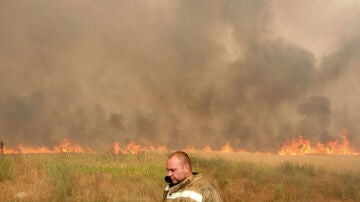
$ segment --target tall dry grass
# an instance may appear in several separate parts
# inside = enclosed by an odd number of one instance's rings
[[[136,155],[94,154],[75,154],[62,153],[58,154],[16,155],[0,155],[0,201],[160,201],[165,183],[162,178],[166,175],[165,164],[168,153],[144,153]],[[218,189],[224,201],[328,201],[360,201],[360,156],[301,156],[293,157],[259,154],[244,154],[234,153],[226,154],[214,152],[190,152],[194,170],[205,174]]]

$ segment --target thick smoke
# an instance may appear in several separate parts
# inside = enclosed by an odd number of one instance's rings
[[[345,23],[338,21],[335,25],[321,24],[328,10],[337,8],[333,2],[321,10],[317,1],[304,3],[288,2],[281,5],[275,2],[258,0],[250,1],[128,1],[48,1],[44,0],[24,1],[0,1],[0,138],[10,147],[20,143],[35,146],[46,145],[51,146],[66,138],[80,145],[101,149],[109,149],[114,141],[126,143],[132,140],[140,144],[165,145],[177,149],[190,145],[200,149],[207,145],[217,148],[229,141],[233,147],[251,150],[278,150],[284,141],[302,135],[313,141],[333,141],[344,128],[349,128],[352,145],[360,147],[358,107],[360,88],[359,82],[360,30],[353,25],[359,24],[359,3],[349,1],[344,3],[347,13],[335,12],[336,17],[344,17]],[[299,12],[302,8],[315,10],[309,19],[306,13]],[[331,33],[323,32],[321,27],[333,26]],[[295,34],[294,29],[311,29]],[[300,28],[288,25],[292,22],[297,22]],[[327,43],[317,43],[316,39]]]

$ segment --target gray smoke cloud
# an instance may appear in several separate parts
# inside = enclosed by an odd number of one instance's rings
[[[216,149],[228,142],[234,147],[256,151],[275,151],[280,148],[283,142],[301,135],[313,141],[333,141],[344,128],[349,128],[351,145],[360,147],[358,116],[360,85],[359,74],[360,42],[359,17],[360,4],[355,1],[332,1],[321,7],[323,1],[285,2],[255,0],[251,1],[155,1],[69,1],[65,0],[57,1],[36,0],[32,1],[14,1],[6,0],[0,2],[0,138],[9,146],[15,146],[20,143],[35,146],[46,145],[51,146],[66,138],[80,145],[101,149],[110,148],[115,140],[125,144],[132,140],[140,144],[165,145],[176,150],[189,145],[199,148],[209,145]],[[328,17],[330,10],[335,11],[332,16]]]

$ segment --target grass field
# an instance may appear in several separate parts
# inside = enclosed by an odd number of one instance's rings
[[[89,153],[85,154],[66,153],[52,154],[32,154],[0,155],[0,201],[161,201],[162,193],[165,183],[162,178],[166,175],[165,164],[168,153],[121,154],[115,155],[110,153],[98,154]],[[189,152],[193,163],[193,170],[205,174],[218,189],[224,201],[301,201],[305,202],[314,201],[324,201],[328,202],[337,201],[360,201],[360,156],[330,156],[324,155],[288,156],[282,156],[262,154],[251,154],[208,152]]]

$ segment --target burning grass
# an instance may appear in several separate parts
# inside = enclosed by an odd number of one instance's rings
[[[164,167],[168,152],[147,152],[138,154],[120,154],[116,155],[111,153],[103,154],[88,153],[28,154],[4,155],[0,156],[0,191],[1,201],[140,201],[160,201],[164,185],[163,178],[166,173]],[[225,201],[360,201],[360,165],[359,156],[331,156],[325,155],[281,156],[266,154],[251,154],[208,152],[198,152],[194,151],[189,153],[192,159],[194,170],[205,174],[218,189]]]

